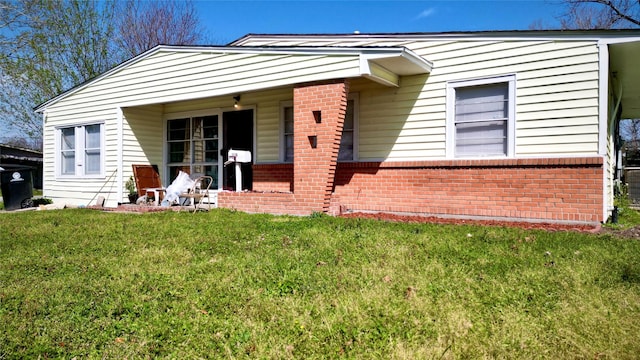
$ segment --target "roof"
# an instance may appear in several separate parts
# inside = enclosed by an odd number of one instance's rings
[[[386,85],[395,85],[398,76],[430,73],[433,64],[405,47],[337,47],[325,46],[321,47],[299,46],[294,47],[264,46],[255,47],[247,46],[191,46],[159,45],[131,59],[126,61],[94,78],[74,87],[39,105],[34,110],[41,113],[49,106],[54,104],[68,96],[120,70],[151,56],[160,51],[189,52],[229,53],[270,54],[315,55],[334,55],[357,56],[360,60],[360,76],[368,77]]]
[[[253,38],[261,38],[265,37],[274,38],[312,38],[325,37],[329,38],[333,37],[350,38],[405,38],[412,39],[416,38],[427,39],[441,39],[454,38],[458,39],[462,38],[469,39],[492,38],[538,38],[542,39],[555,38],[561,38],[570,39],[574,38],[599,40],[612,37],[631,36],[640,36],[640,29],[609,29],[605,30],[510,30],[488,31],[474,31],[426,32],[392,33],[359,33],[361,32],[349,33],[315,34],[314,33],[304,34],[281,34],[249,33],[229,43],[228,46],[240,46],[247,40]]]
[[[535,39],[590,40],[607,42],[625,38],[640,42],[640,29],[638,30],[573,30],[511,31],[449,32],[427,33],[364,33],[342,34],[248,34],[224,46],[183,46],[159,45],[114,67],[98,76],[76,86],[37,106],[34,110],[40,112],[68,96],[118,71],[161,51],[232,53],[243,53],[264,54],[287,53],[301,55],[326,55],[335,54],[359,56],[361,60],[361,76],[389,85],[393,85],[394,77],[430,72],[432,65],[428,60],[421,57],[404,47],[382,47],[368,46],[352,47],[330,46],[287,46],[243,46],[251,40],[267,38],[278,39],[294,38],[298,39],[311,38],[318,39],[335,37],[361,39],[393,38],[422,39],[446,39],[451,38],[477,40],[488,38],[516,39],[520,38]]]
[[[42,156],[42,152],[40,151],[18,147],[6,145],[0,145],[0,160],[5,159],[11,159],[24,161],[41,162],[43,161]]]

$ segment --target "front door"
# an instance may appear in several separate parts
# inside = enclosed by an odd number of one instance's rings
[[[222,137],[223,141],[223,146],[221,151],[222,163],[228,160],[228,149],[240,150],[244,150],[252,152],[252,161],[255,156],[253,153],[253,109],[248,110],[232,111],[223,113],[223,133]],[[235,164],[230,164],[223,168],[223,189],[228,190],[235,190]],[[252,190],[252,163],[245,163],[241,165],[242,177],[242,189]]]

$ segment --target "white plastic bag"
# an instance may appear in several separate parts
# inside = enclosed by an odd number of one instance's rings
[[[186,192],[195,185],[195,181],[191,179],[187,173],[180,171],[178,175],[172,183],[168,186],[166,190],[166,194],[162,202],[161,201],[161,206],[167,207],[169,206],[178,200],[180,194]]]

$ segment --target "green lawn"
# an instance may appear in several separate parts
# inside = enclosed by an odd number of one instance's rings
[[[384,223],[379,221],[312,216],[303,218],[250,215],[224,210],[194,214],[186,213],[120,214],[78,209],[0,214],[0,359],[27,358],[176,358],[360,358],[429,359],[489,358],[585,358],[632,359],[640,355],[640,241],[605,235],[535,231],[495,227]]]

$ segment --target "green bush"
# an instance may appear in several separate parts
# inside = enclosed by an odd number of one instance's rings
[[[38,207],[40,205],[45,205],[52,204],[53,202],[52,200],[48,198],[38,197],[39,198],[34,198],[32,199],[33,205],[34,207]]]
[[[640,225],[640,213],[631,207],[632,203],[629,193],[627,184],[619,182],[614,188],[614,205],[618,214],[617,223],[613,226],[624,227],[630,227]]]

